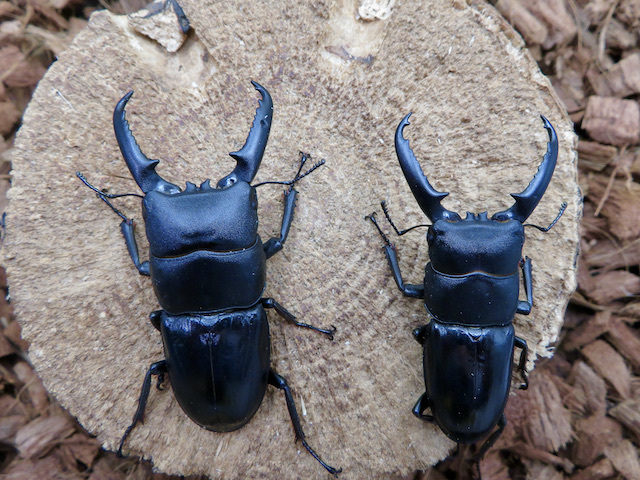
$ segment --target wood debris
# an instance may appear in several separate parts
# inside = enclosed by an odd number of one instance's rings
[[[496,7],[519,32],[565,104],[581,137],[578,147],[581,181],[585,195],[579,293],[568,312],[563,339],[557,347],[555,358],[542,364],[531,374],[529,391],[519,391],[508,401],[506,431],[481,463],[483,478],[502,480],[517,478],[593,480],[613,478],[640,479],[640,390],[637,376],[640,371],[640,277],[640,184],[640,111],[637,98],[640,93],[640,0],[535,0],[497,0]],[[99,450],[97,442],[88,435],[51,399],[25,357],[28,346],[20,337],[19,325],[12,318],[11,308],[2,295],[0,302],[0,439],[5,453],[0,468],[3,479],[58,478],[100,480],[166,479],[172,477],[152,473],[150,465]],[[0,0],[0,159],[10,147],[31,92],[55,56],[61,53],[95,7],[75,0]],[[415,480],[472,479],[472,447],[460,447],[459,452],[434,469],[407,477]],[[113,2],[110,8],[120,13],[130,13],[147,2]],[[0,196],[8,189],[9,162],[0,163]],[[6,278],[1,274],[0,288],[7,292]],[[71,9],[83,16],[70,16]]]
[[[604,143],[619,146],[636,145],[640,140],[640,108],[637,102],[632,100],[626,100],[613,97],[594,96],[589,97],[581,127],[595,140]]]

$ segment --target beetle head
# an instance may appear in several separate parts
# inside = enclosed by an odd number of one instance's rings
[[[182,192],[179,187],[161,178],[155,170],[160,160],[151,160],[143,154],[130,129],[125,113],[126,104],[133,94],[131,90],[117,104],[113,114],[114,130],[119,146],[126,163],[134,179],[145,194],[151,191],[156,191],[167,194],[176,194]],[[217,188],[225,188],[241,181],[250,183],[258,171],[265,149],[269,135],[272,119],[273,105],[272,100],[267,90],[256,82],[251,82],[262,96],[253,124],[244,146],[238,151],[229,154],[238,162],[233,171],[218,182]],[[195,185],[187,182],[187,191],[195,191]],[[208,180],[197,189],[210,189]]]
[[[445,209],[441,204],[442,199],[450,194],[436,191],[429,182],[403,134],[404,127],[409,124],[408,120],[411,114],[410,112],[400,123],[395,133],[395,146],[398,159],[404,175],[415,198],[422,210],[433,223],[439,220],[446,220],[455,222],[462,220],[458,214]],[[507,210],[494,214],[490,219],[500,222],[514,220],[523,223],[533,211],[542,197],[551,179],[557,161],[558,143],[556,133],[548,120],[542,116],[543,123],[549,134],[549,141],[546,152],[537,172],[528,186],[524,191],[518,194],[511,194],[515,201],[514,205]],[[485,212],[479,221],[489,221]]]

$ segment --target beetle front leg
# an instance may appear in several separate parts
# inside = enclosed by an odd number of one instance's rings
[[[149,316],[149,319],[152,324],[156,330],[161,331],[161,323],[163,310],[155,310],[157,311],[152,311]]]
[[[262,298],[261,302],[264,308],[273,308],[280,317],[298,326],[311,329],[327,335],[331,341],[333,337],[337,329],[332,324],[331,329],[324,329],[311,325],[297,321],[295,316],[272,298]]]
[[[405,284],[402,277],[398,262],[397,253],[395,247],[388,239],[379,226],[375,218],[375,212],[365,217],[365,219],[370,219],[376,227],[381,236],[385,242],[384,251],[395,281],[400,291],[406,296],[416,298],[424,299],[425,295],[424,285],[409,284]]]
[[[293,220],[296,197],[298,193],[294,188],[295,183],[308,175],[324,164],[324,159],[317,163],[304,173],[301,172],[308,159],[311,159],[311,155],[306,153],[300,152],[301,157],[298,170],[292,181],[278,182],[264,182],[255,186],[271,183],[290,185],[284,194],[285,198],[284,210],[280,234],[279,238],[270,238],[263,246],[267,259],[282,249],[287,237]]]
[[[269,370],[268,383],[280,390],[284,391],[287,406],[293,426],[296,438],[300,440],[308,452],[330,473],[336,477],[342,470],[330,466],[320,459],[316,452],[308,445],[301,424],[292,393],[286,379],[278,374],[272,369]]]
[[[117,452],[118,457],[122,457],[122,450],[124,443],[137,423],[139,422],[143,423],[144,417],[144,413],[149,395],[151,386],[151,379],[153,375],[158,375],[157,389],[161,389],[161,385],[167,372],[167,364],[166,360],[162,360],[151,365],[145,376],[140,396],[138,402],[138,406],[133,418],[131,425],[127,428],[120,442]]]
[[[523,280],[525,292],[527,299],[526,301],[519,301],[516,313],[526,315],[530,314],[533,302],[532,283],[532,262],[529,257],[525,257],[525,259],[521,260],[521,264],[523,273]]]
[[[291,188],[284,193],[285,199],[280,235],[278,238],[270,238],[263,246],[267,259],[269,258],[282,249],[287,237],[293,220],[296,197],[298,193],[295,189]]]
[[[521,352],[519,361],[518,368],[521,373],[523,380],[523,384],[518,388],[523,390],[527,389],[529,384],[528,380],[528,376],[526,370],[526,366],[528,355],[528,346],[525,340],[521,338],[516,336],[515,339],[515,346],[521,349]]]
[[[140,262],[139,252],[134,233],[134,227],[133,220],[127,218],[121,222],[120,226],[123,237],[124,237],[128,252],[132,260],[140,275],[146,276],[150,276],[149,265],[149,261]]]
[[[134,194],[110,194],[100,190],[89,182],[81,172],[76,172],[76,176],[88,187],[96,193],[97,197],[103,201],[112,211],[122,218],[120,228],[126,244],[128,252],[134,264],[141,275],[149,276],[149,261],[140,262],[139,253],[136,240],[135,241],[133,220],[129,218],[112,204],[109,199],[131,196],[141,197],[140,195]]]

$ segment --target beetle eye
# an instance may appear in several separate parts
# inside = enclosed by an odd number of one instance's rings
[[[230,176],[225,177],[218,182],[216,186],[216,188],[223,188],[221,189],[227,188],[231,186],[237,182],[237,177],[233,174],[228,175]]]

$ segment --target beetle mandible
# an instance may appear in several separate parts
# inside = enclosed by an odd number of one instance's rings
[[[555,169],[558,151],[558,140],[552,125],[545,117],[541,117],[549,136],[547,150],[537,172],[526,189],[518,194],[511,194],[516,201],[509,209],[496,213],[489,219],[487,212],[476,214],[468,212],[465,219],[441,206],[441,200],[449,194],[436,191],[429,182],[403,134],[411,113],[400,122],[395,135],[395,149],[402,171],[419,206],[432,223],[428,225],[418,225],[401,231],[393,224],[384,201],[381,205],[387,219],[397,234],[401,236],[417,227],[428,227],[427,239],[430,262],[426,265],[423,285],[405,284],[400,271],[396,249],[380,228],[373,213],[364,218],[372,221],[385,242],[384,250],[396,284],[405,296],[423,299],[431,321],[413,332],[414,337],[423,347],[424,378],[426,390],[413,408],[414,415],[425,421],[435,422],[448,437],[458,443],[473,443],[487,437],[475,458],[480,459],[499,437],[506,425],[504,410],[510,388],[515,346],[521,349],[518,367],[524,378],[523,388],[527,388],[526,367],[528,349],[525,340],[516,336],[512,322],[516,313],[529,315],[533,303],[531,258],[522,258],[525,226],[532,226],[546,233],[558,221],[567,206],[564,202],[554,221],[547,227],[524,224],[543,196]],[[522,269],[526,300],[519,300],[519,268]],[[430,407],[431,414],[423,414]]]
[[[309,453],[330,473],[336,476],[341,471],[325,463],[307,443],[287,380],[270,367],[270,336],[265,308],[271,308],[285,320],[333,337],[336,328],[323,329],[295,321],[296,317],[273,299],[262,297],[266,282],[266,260],[282,249],[292,223],[297,192],[293,185],[325,162],[319,162],[302,174],[304,166],[310,155],[302,154],[298,170],[293,180],[264,182],[254,186],[250,184],[257,172],[263,156],[271,127],[273,106],[271,96],[263,86],[251,82],[262,97],[245,144],[239,151],[229,154],[237,161],[236,168],[211,188],[209,179],[199,186],[188,182],[184,190],[160,177],[155,170],[159,160],[149,160],[139,148],[125,117],[125,107],[133,92],[127,94],[117,103],[113,119],[116,138],[125,161],[134,179],[144,194],[108,194],[97,189],[78,171],[77,176],[123,219],[120,226],[131,259],[141,275],[150,277],[161,309],[150,313],[151,324],[162,333],[165,359],[152,364],[146,374],[133,421],[121,439],[118,451],[121,455],[124,442],[138,422],[142,422],[153,375],[158,375],[159,390],[167,373],[177,401],[188,416],[201,427],[216,432],[227,432],[241,428],[252,418],[260,406],[268,384],[283,391],[295,433]],[[284,210],[280,234],[263,244],[257,232],[258,224],[256,186],[273,183],[288,185],[284,195]],[[149,260],[141,262],[134,234],[134,222],[113,206],[109,199],[127,195],[141,196],[146,233],[149,243]]]

